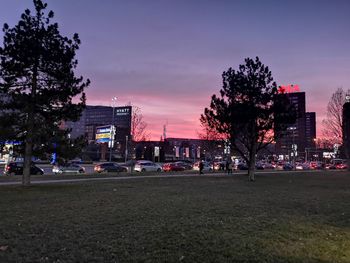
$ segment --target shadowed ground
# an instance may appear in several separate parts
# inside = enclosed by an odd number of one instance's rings
[[[346,172],[303,174],[258,175],[256,182],[250,183],[244,175],[214,177],[154,178],[101,182],[90,182],[61,185],[37,185],[25,190],[18,186],[0,186],[0,262],[140,262],[230,262],[234,261],[245,262],[350,262],[350,175]]]

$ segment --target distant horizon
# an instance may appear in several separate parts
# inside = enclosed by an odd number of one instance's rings
[[[321,137],[322,121],[326,115],[326,108],[332,94],[341,86],[346,91],[349,87],[350,69],[349,65],[350,57],[349,47],[350,37],[348,33],[350,2],[345,0],[329,1],[317,0],[303,1],[259,1],[255,0],[245,1],[202,1],[200,5],[195,1],[188,0],[168,1],[155,0],[145,1],[138,0],[130,1],[105,0],[102,4],[92,0],[47,0],[48,6],[47,10],[53,10],[55,14],[53,21],[58,23],[61,33],[70,38],[75,32],[79,34],[82,44],[77,53],[78,65],[76,74],[91,79],[91,85],[86,91],[88,104],[95,105],[110,106],[112,97],[118,97],[117,105],[132,104],[140,107],[153,139],[157,140],[163,134],[163,125],[167,124],[168,136],[174,137],[198,138],[198,134],[201,130],[199,119],[205,108],[209,106],[211,96],[218,93],[222,86],[221,73],[231,67],[235,69],[248,57],[253,58],[258,56],[262,62],[269,67],[275,80],[278,85],[299,84],[300,91],[306,93],[306,112],[316,112],[317,124],[317,136]],[[26,8],[33,10],[32,0],[2,0],[2,7],[0,11],[0,25],[7,23],[13,28]]]

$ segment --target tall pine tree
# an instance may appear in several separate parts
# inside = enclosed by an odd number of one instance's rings
[[[231,68],[222,74],[223,82],[223,86],[218,96],[214,94],[211,99],[210,107],[205,108],[204,114],[201,115],[201,123],[230,140],[232,150],[239,153],[246,162],[248,166],[248,170],[249,180],[254,181],[255,177],[256,154],[261,150],[265,148],[277,138],[281,137],[288,125],[294,123],[297,117],[294,106],[289,101],[285,94],[279,94],[276,83],[273,80],[271,71],[256,56],[255,60],[249,58],[245,59],[245,64],[240,65],[238,71]]]
[[[83,81],[83,77],[75,77],[74,70],[78,63],[75,56],[81,41],[76,33],[71,40],[61,35],[58,28],[58,24],[50,22],[55,14],[51,11],[45,12],[47,5],[40,0],[34,0],[35,13],[28,9],[23,13],[17,25],[11,28],[5,23],[3,27],[4,35],[3,47],[0,47],[0,94],[1,98],[0,103],[1,115],[0,124],[11,126],[11,137],[22,141],[24,146],[24,170],[22,180],[23,185],[30,185],[30,168],[33,151],[33,147],[42,143],[52,135],[52,131],[57,129],[61,121],[70,120],[77,120],[85,106],[86,97],[83,89],[89,86],[90,80]],[[79,95],[78,103],[73,103],[73,98]],[[9,124],[8,119],[9,115],[13,121]]]

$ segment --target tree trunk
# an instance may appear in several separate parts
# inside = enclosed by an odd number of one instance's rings
[[[248,170],[248,180],[251,181],[255,181],[255,171],[256,157],[256,153],[257,143],[254,143],[254,144],[250,153],[250,160]]]
[[[30,184],[30,171],[32,155],[33,144],[34,130],[34,117],[35,101],[37,86],[37,77],[38,73],[37,64],[35,64],[33,69],[32,86],[28,108],[27,121],[26,120],[27,126],[26,136],[25,143],[25,148],[24,163],[22,179],[22,185],[27,186],[31,185]]]
[[[25,147],[24,164],[22,179],[22,185],[27,186],[31,185],[30,184],[30,170],[32,154],[33,141],[32,136],[33,138],[32,131],[32,130],[28,129],[27,134]],[[33,120],[30,121],[33,123]]]

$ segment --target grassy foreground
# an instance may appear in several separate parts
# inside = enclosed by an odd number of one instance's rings
[[[0,186],[0,262],[350,262],[350,175],[346,173],[308,174],[259,175],[256,182],[248,183],[245,176],[216,177],[158,178],[136,179],[116,181],[34,186],[24,189],[18,186]]]

